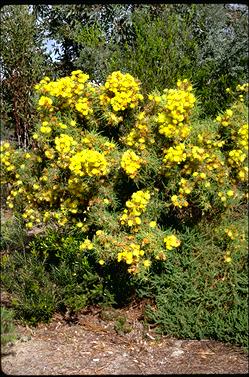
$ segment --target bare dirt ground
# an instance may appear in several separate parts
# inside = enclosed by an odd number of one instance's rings
[[[149,326],[145,327],[141,324],[142,310],[141,304],[120,310],[108,309],[102,309],[94,307],[82,313],[75,318],[67,318],[57,313],[50,324],[41,324],[34,328],[17,325],[18,340],[12,344],[7,345],[2,356],[1,366],[2,372],[8,375],[114,375],[173,374],[248,374],[248,356],[242,349],[211,340],[183,340],[171,338],[164,336],[159,337],[155,334],[155,330]],[[126,319],[125,325],[119,325],[121,317]]]

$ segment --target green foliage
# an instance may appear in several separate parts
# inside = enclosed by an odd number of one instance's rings
[[[16,250],[23,250],[28,239],[27,233],[24,228],[23,220],[17,215],[7,215],[7,212],[2,211],[1,216],[1,227],[0,250],[6,252]]]
[[[43,264],[39,262],[37,258],[25,252],[20,252],[16,251],[16,252],[2,258],[2,281],[4,288],[13,294],[12,305],[16,317],[25,321],[31,324],[35,324],[40,321],[47,322],[51,319],[53,313],[57,307],[57,303],[55,293],[55,288],[52,282],[50,281]]]
[[[220,246],[221,231],[229,222],[229,218],[224,218],[222,222],[217,224],[213,222],[212,224],[205,222],[191,229],[187,227],[181,236],[183,241],[181,249],[170,254],[164,265],[154,266],[147,283],[140,290],[140,295],[154,298],[156,308],[147,307],[146,314],[147,321],[159,324],[158,331],[164,334],[186,339],[198,339],[209,338],[248,347],[248,269],[247,256],[248,234],[243,234],[247,228],[248,220],[245,213],[234,222],[234,214],[230,214],[230,222],[232,221],[239,234],[243,236],[237,247],[233,240],[231,250],[232,263],[224,263],[227,251],[227,245]]]
[[[119,334],[124,334],[128,333],[132,331],[132,327],[128,324],[125,316],[119,316],[116,320],[114,326],[115,331]]]
[[[77,311],[83,308],[90,303],[103,303],[113,301],[112,295],[104,289],[104,278],[100,276],[98,264],[96,263],[94,254],[88,257],[79,247],[81,237],[76,230],[70,235],[64,235],[57,231],[51,230],[44,236],[37,237],[30,245],[32,254],[44,258],[44,265],[49,274],[51,280],[57,288],[58,305],[62,308],[67,308],[73,311]]]
[[[150,12],[149,8],[141,8],[133,13],[133,25],[134,35],[133,42],[122,45],[114,44],[110,53],[110,57],[107,61],[107,73],[119,69],[129,72],[145,83],[145,88],[148,93],[156,88],[161,91],[167,86],[172,86],[174,82],[183,77],[191,80],[202,103],[202,117],[209,115],[214,116],[217,112],[225,109],[229,103],[229,98],[225,91],[227,87],[235,88],[237,83],[246,80],[248,76],[247,63],[248,50],[247,41],[247,33],[248,15],[241,10],[235,14],[221,4],[200,4],[196,5],[177,5],[170,8],[167,4],[157,16]]]
[[[129,282],[127,278],[127,269],[123,267],[123,272],[110,266],[103,271],[97,262],[94,254],[90,256],[79,249],[79,237],[75,231],[69,236],[63,235],[57,230],[49,229],[45,236],[36,236],[29,244],[29,248],[24,252],[16,252],[2,257],[2,281],[4,288],[13,294],[13,300],[12,305],[17,317],[22,319],[29,323],[34,324],[41,321],[49,321],[56,310],[76,312],[90,304],[100,304],[105,305],[109,304],[124,305],[130,297]]]
[[[1,92],[2,96],[1,111],[1,133],[2,137],[7,138],[11,137],[15,139],[19,146],[28,147],[30,132],[32,130],[35,117],[35,109],[32,98],[33,94],[33,86],[46,72],[48,61],[48,57],[46,57],[42,43],[43,35],[36,22],[36,19],[27,5],[6,5],[0,10],[1,22],[0,56],[1,62]]]
[[[3,349],[10,341],[14,341],[16,337],[15,331],[15,327],[13,322],[14,318],[14,314],[12,310],[6,308],[1,306],[1,347],[2,351]]]

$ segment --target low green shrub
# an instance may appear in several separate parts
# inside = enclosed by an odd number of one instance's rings
[[[1,307],[1,350],[11,341],[15,340],[16,335],[15,332],[14,319],[14,315],[13,311],[4,307]]]
[[[20,252],[17,251],[9,255],[5,255],[2,259],[2,283],[5,289],[12,293],[12,305],[16,318],[23,320],[31,324],[35,324],[40,321],[47,322],[51,319],[53,313],[57,307],[57,302],[54,285],[49,279],[48,275],[45,270],[44,265],[35,257],[24,251]]]
[[[23,220],[18,215],[10,213],[2,211],[1,216],[1,226],[0,230],[1,234],[0,241],[0,251],[5,251],[5,252],[18,249],[19,250],[24,249],[26,243],[27,245],[28,237],[27,233],[25,230]]]
[[[156,309],[148,306],[146,310],[146,320],[158,324],[158,332],[180,338],[199,339],[208,338],[239,345],[248,348],[248,278],[247,245],[248,236],[244,234],[247,222],[247,215],[243,217],[232,221],[237,233],[237,239],[227,238],[227,242],[220,243],[221,232],[229,228],[226,218],[219,224],[204,223],[191,229],[187,227],[181,235],[182,245],[178,251],[174,250],[168,256],[167,261],[160,265],[154,265],[154,269],[151,273],[146,285],[139,289],[141,297],[147,296],[154,298]]]
[[[32,324],[49,321],[56,310],[76,312],[90,304],[114,305],[118,307],[126,304],[131,298],[134,291],[132,280],[127,271],[125,264],[121,263],[117,268],[114,263],[105,264],[104,269],[99,265],[97,257],[94,253],[90,255],[80,248],[80,240],[79,233],[74,230],[66,235],[56,229],[48,229],[45,235],[36,235],[22,251],[17,251],[2,256],[2,283],[5,289],[13,295],[12,305],[16,317]]]

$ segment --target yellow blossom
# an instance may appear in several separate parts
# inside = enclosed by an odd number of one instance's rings
[[[149,225],[151,228],[155,228],[157,224],[156,221],[151,221],[149,224]]]

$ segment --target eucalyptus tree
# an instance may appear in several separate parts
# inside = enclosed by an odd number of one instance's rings
[[[29,144],[29,132],[32,128],[34,120],[35,112],[33,101],[34,85],[46,74],[49,61],[45,54],[45,50],[43,44],[43,34],[37,25],[36,18],[33,13],[32,8],[26,5],[8,5],[1,8],[1,29],[0,48],[1,70],[1,133],[2,137],[12,137],[16,139],[19,146],[27,147]]]

